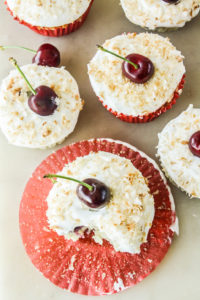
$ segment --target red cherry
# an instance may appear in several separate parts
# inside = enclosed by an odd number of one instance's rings
[[[181,0],[164,0],[162,1],[166,2],[170,4],[174,4],[178,2],[179,1]]]
[[[37,64],[38,65],[53,67],[58,67],[60,63],[60,54],[57,48],[54,46],[50,44],[42,44],[37,51],[35,56],[33,57],[32,62]]]
[[[153,76],[154,72],[154,66],[150,59],[142,55],[132,53],[134,54],[130,54],[125,58],[128,60],[132,62],[138,66],[138,69],[137,69],[132,65],[129,62],[125,61],[123,62],[122,67],[123,74],[133,82],[140,84],[142,84],[146,82]]]
[[[47,174],[42,177],[44,178],[49,178],[53,180],[53,182],[55,182],[55,178],[60,178],[73,181],[79,183],[79,184],[76,191],[78,198],[85,204],[89,207],[92,208],[96,209],[97,208],[101,208],[107,204],[107,203],[110,199],[110,190],[105,184],[98,180],[93,178],[88,178],[82,181],[79,180],[72,177],[67,177],[62,175],[54,174]],[[78,231],[83,227],[78,226],[78,227],[73,230]]]
[[[200,157],[200,131],[198,131],[194,133],[191,137],[189,141],[189,146],[190,150],[193,154],[194,155]]]
[[[43,116],[47,116],[52,115],[55,110],[57,107],[56,101],[54,100],[58,97],[56,94],[52,89],[48,87],[43,85],[44,86],[39,86],[39,87],[35,89],[36,94],[31,95],[29,99],[28,100],[28,104],[31,110],[35,112],[37,114]]]
[[[81,184],[78,185],[77,190],[77,195],[80,200],[89,207],[94,209],[101,208],[107,204],[107,203],[110,199],[110,191],[108,187],[105,184],[98,180],[93,178],[90,178],[83,180],[83,182],[88,184],[94,188],[91,191],[86,187]]]

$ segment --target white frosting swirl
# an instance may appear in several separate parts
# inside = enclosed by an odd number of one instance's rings
[[[111,190],[112,196],[110,201],[105,207],[95,211],[90,209],[79,200],[76,193],[77,183],[62,179],[58,179],[56,183],[51,190],[47,198],[48,207],[47,214],[48,220],[50,227],[60,235],[64,235],[68,239],[77,240],[79,237],[72,231],[75,227],[83,225],[90,229],[94,229],[94,237],[95,241],[101,244],[103,239],[109,241],[117,251],[136,253],[140,253],[140,245],[145,242],[154,217],[154,200],[150,192],[144,177],[132,164],[130,160],[118,156],[110,153],[100,151],[97,153],[91,153],[86,156],[77,158],[75,161],[65,166],[60,174],[73,177],[82,180],[88,178],[96,178],[106,184]]]
[[[56,0],[58,1],[50,0],[7,0],[8,6],[15,16],[24,21],[30,24],[35,26],[48,27],[55,27],[64,25],[72,23],[76,20],[83,15],[88,8],[92,0]]]
[[[3,81],[0,90],[0,126],[3,132],[10,143],[19,146],[34,148],[41,148],[53,147],[55,144],[60,143],[73,131],[78,119],[79,113],[82,108],[82,101],[79,94],[77,83],[70,73],[63,68],[58,68],[39,66],[35,64],[29,64],[31,65],[26,65],[21,68],[35,90],[40,85],[45,85],[53,89],[57,96],[56,101],[58,106],[52,115],[46,116],[41,116],[32,111],[28,105],[28,100],[30,93],[28,86],[17,70],[12,70],[8,76]]]
[[[141,26],[146,27],[152,30],[156,29],[158,27],[164,27],[168,28],[173,27],[182,27],[199,13],[200,9],[200,0],[181,0],[174,4],[170,4],[162,0],[121,0],[121,4],[126,16],[131,22]]]

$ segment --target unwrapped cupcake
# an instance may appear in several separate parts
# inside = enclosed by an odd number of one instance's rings
[[[121,4],[127,18],[133,23],[141,26],[151,30],[155,30],[164,31],[169,29],[173,29],[182,27],[199,13],[200,9],[200,0],[121,0]]]
[[[163,175],[154,161],[131,145],[118,141],[107,139],[96,139],[80,142],[65,147],[47,157],[35,171],[28,182],[24,192],[20,206],[19,218],[21,234],[26,251],[34,265],[51,281],[58,286],[73,292],[86,295],[103,295],[116,293],[134,285],[141,281],[153,271],[164,257],[168,250],[175,232],[179,231],[178,227],[173,198],[169,188]],[[53,179],[54,185],[48,178]]]
[[[14,145],[31,148],[45,148],[52,147],[57,144],[62,142],[74,129],[77,122],[80,110],[82,110],[83,102],[80,97],[78,87],[74,78],[63,67],[59,68],[50,67],[33,64],[22,66],[21,70],[29,81],[30,87],[22,76],[18,70],[12,70],[8,76],[3,80],[0,90],[0,127],[9,142]]]
[[[180,188],[184,191],[191,197],[200,198],[200,108],[193,108],[193,105],[190,105],[187,110],[183,112],[176,118],[170,121],[165,127],[159,135],[158,151],[157,153],[164,171],[169,178]]]
[[[31,29],[40,34],[48,36],[60,36],[68,34],[78,29],[82,25],[86,18],[89,12],[93,2],[93,0],[62,0],[58,1],[38,0],[6,0],[6,2],[8,9],[17,21],[18,20],[21,24],[27,25]]]
[[[120,35],[106,41],[99,49],[88,65],[88,71],[91,84],[95,93],[104,106],[108,110],[117,117],[124,121],[139,123],[151,121],[162,113],[171,108],[181,93],[184,84],[185,70],[182,54],[174,47],[168,39],[156,34],[144,33],[138,34],[132,33]]]

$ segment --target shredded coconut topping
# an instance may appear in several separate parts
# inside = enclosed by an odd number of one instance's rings
[[[137,53],[148,57],[153,63],[155,68],[155,72],[152,78],[144,84],[136,84],[122,74],[122,60],[110,54],[98,50],[96,54],[89,64],[88,69],[90,80],[93,88],[96,94],[103,102],[106,105],[114,111],[128,115],[136,116],[143,115],[153,112],[160,108],[164,104],[171,101],[178,86],[185,72],[185,68],[183,64],[183,57],[179,51],[171,44],[168,38],[164,38],[156,34],[144,33],[138,34],[135,33],[131,34],[123,34],[106,41],[103,46],[107,49],[116,53],[124,57],[132,53]],[[180,89],[179,94],[182,92]]]
[[[76,20],[83,15],[88,8],[92,0],[58,0],[60,1],[52,0],[7,0],[7,3],[10,9],[16,17],[32,25],[46,27],[54,27],[72,23]]]
[[[175,4],[170,4],[164,1],[160,0],[121,0],[121,4],[127,18],[132,22],[143,27],[146,27],[152,30],[156,29],[158,27],[182,27],[199,13],[200,9],[200,0],[181,0]]]
[[[64,235],[66,239],[78,240],[79,236],[73,232],[74,228],[80,226],[84,226],[94,231],[94,240],[98,243],[102,244],[102,239],[106,239],[112,244],[116,251],[135,253],[139,253],[141,244],[147,241],[147,236],[154,217],[154,201],[144,177],[132,164],[130,160],[118,156],[110,153],[100,151],[97,153],[91,153],[86,156],[77,158],[75,161],[65,166],[60,174],[73,177],[82,180],[93,177],[105,183],[111,190],[112,197],[109,203],[104,207],[98,210],[91,210],[84,204],[79,199],[76,193],[77,183],[61,179],[58,179],[56,183],[51,190],[47,198],[48,207],[47,214],[49,224],[51,229],[55,230],[60,235]]]
[[[176,118],[169,122],[160,134],[159,133],[158,153],[161,163],[165,171],[169,178],[173,180],[179,187],[185,191],[192,197],[196,197],[200,198],[200,158],[193,155],[188,146],[190,138],[194,133],[200,130],[200,109],[194,109],[192,105],[190,105],[187,110],[183,112]]]
[[[35,90],[39,85],[45,85],[53,89],[59,98],[56,98],[57,108],[52,115],[46,116],[41,116],[32,111],[28,105],[28,99],[30,95],[30,91],[26,83],[17,70],[12,70],[8,76],[3,80],[0,92],[0,127],[10,143],[18,146],[22,146],[32,148],[44,148],[51,147],[58,143],[60,143],[73,131],[77,121],[79,113],[82,108],[82,102],[80,98],[78,87],[76,82],[69,72],[62,68],[58,68],[39,66],[35,64],[26,65],[21,68]]]

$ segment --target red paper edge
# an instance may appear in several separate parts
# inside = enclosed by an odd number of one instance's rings
[[[79,29],[86,19],[88,15],[94,0],[91,0],[91,2],[88,8],[83,15],[76,20],[72,23],[61,26],[51,28],[45,27],[34,26],[24,21],[19,19],[18,17],[14,17],[13,13],[8,6],[7,1],[4,2],[7,7],[7,9],[16,21],[17,21],[21,24],[26,26],[37,33],[46,36],[57,37],[70,34],[78,29]]]
[[[116,259],[122,262],[119,269],[121,269],[124,261],[128,259],[130,265],[135,261],[140,267],[140,272],[135,277],[127,279],[127,284],[124,285],[124,289],[136,284],[146,277],[153,271],[163,258],[167,252],[172,240],[174,233],[170,228],[175,221],[176,217],[175,212],[170,208],[165,208],[167,202],[171,206],[169,191],[159,172],[147,158],[142,156],[139,152],[135,152],[135,158],[132,162],[143,174],[148,179],[150,175],[156,180],[157,184],[149,179],[149,185],[152,195],[159,186],[160,192],[160,196],[157,194],[153,195],[155,200],[155,205],[160,207],[156,208],[155,216],[152,227],[149,232],[148,238],[148,242],[141,245],[141,253],[133,255],[114,251],[111,245],[106,244],[102,246],[98,245],[96,249],[103,249],[111,253],[114,259],[113,263],[116,264]],[[62,170],[64,164],[74,160],[76,157],[85,155],[91,152],[104,151],[110,152],[130,159],[134,151],[127,146],[111,140],[100,139],[89,141],[84,141],[71,145],[65,147],[59,150],[48,157],[40,165],[34,172],[25,189],[20,206],[19,218],[21,234],[27,253],[35,266],[44,273],[43,261],[45,256],[40,258],[35,252],[29,239],[31,235],[27,226],[27,221],[32,224],[34,218],[34,214],[38,208],[33,205],[35,196],[39,197],[42,192],[42,186],[45,188],[46,198],[52,186],[51,182],[42,181],[37,177],[44,172],[57,172]],[[87,284],[82,277],[82,282],[76,275],[83,271],[81,270],[75,274],[76,276],[72,276],[72,281],[67,285],[59,278],[60,274],[49,278],[47,274],[43,274],[55,284],[76,293],[87,295],[99,295],[112,294],[121,290],[116,290],[113,285],[104,287],[99,290],[95,288],[95,285]],[[45,234],[56,240],[53,241],[54,246],[58,244],[61,245],[65,244],[65,247],[72,247],[78,242],[67,241],[62,237],[58,236],[54,231],[45,232]],[[148,259],[153,255],[152,251],[154,243],[158,246],[155,261],[149,265]],[[169,218],[169,224],[164,224],[164,230],[161,225],[163,217],[166,219],[166,213]],[[155,239],[154,235],[159,229],[160,225],[163,231]],[[35,183],[44,182],[38,188],[35,195]],[[38,218],[36,226],[43,226]],[[166,198],[162,205],[159,197]],[[43,209],[46,210],[46,202],[44,197]],[[47,242],[42,239],[44,249]],[[32,195],[29,191],[33,188],[34,192]],[[54,166],[54,159],[58,163]],[[61,157],[67,157],[63,161]],[[141,266],[145,267],[142,271]],[[146,168],[148,163],[149,169]]]
[[[185,81],[185,74],[184,74],[175,92],[171,101],[166,103],[154,112],[144,115],[136,116],[126,115],[122,113],[117,112],[113,110],[105,104],[104,105],[104,101],[98,97],[99,100],[106,109],[116,117],[120,119],[125,122],[132,123],[146,123],[152,121],[163,113],[172,108],[173,105],[176,104],[177,99],[180,97],[178,91],[183,89]]]

